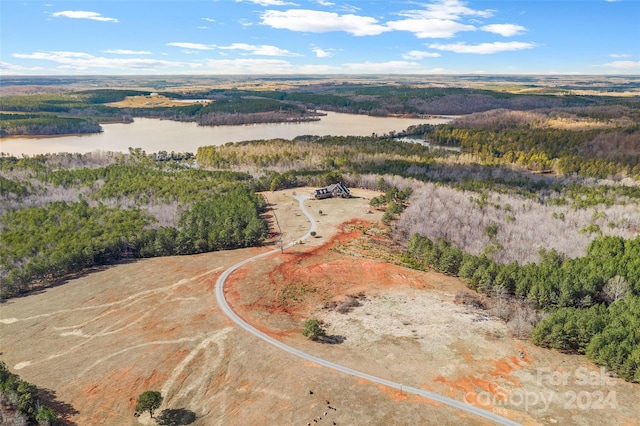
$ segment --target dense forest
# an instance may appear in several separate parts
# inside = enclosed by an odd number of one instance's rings
[[[460,146],[463,152],[476,155],[481,161],[519,165],[536,172],[553,172],[563,175],[576,174],[589,177],[602,178],[622,174],[640,176],[640,160],[637,151],[640,141],[640,128],[637,124],[621,129],[607,129],[576,131],[564,129],[519,127],[498,129],[485,126],[463,129],[454,124],[450,126],[442,126],[428,135],[428,140],[438,144]]]
[[[0,297],[5,298],[29,291],[32,287],[96,265],[110,264],[124,258],[181,255],[259,245],[267,234],[267,225],[260,216],[266,209],[265,201],[244,183],[250,178],[247,174],[224,171],[205,171],[174,161],[160,161],[140,150],[133,150],[126,158],[122,155],[109,159],[111,164],[104,166],[92,165],[91,157],[76,156],[48,158],[44,156],[29,158],[1,157],[0,169],[5,175],[25,177],[37,183],[22,185],[19,179],[2,178],[7,189],[0,204],[2,214],[0,222]],[[61,167],[56,162],[79,162],[83,167]]]
[[[14,96],[0,96],[0,137],[20,135],[53,135],[64,134],[97,133],[103,131],[98,122],[131,121],[131,117],[119,109],[91,102],[76,94],[40,94],[38,95]]]
[[[49,114],[4,114],[0,113],[0,137],[4,137],[22,135],[49,135],[79,133],[97,133],[102,131],[101,127],[94,119],[90,118],[61,117],[57,115]]]

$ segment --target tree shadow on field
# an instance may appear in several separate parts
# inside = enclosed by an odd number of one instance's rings
[[[266,246],[274,246],[280,244],[280,233],[276,226],[274,209],[273,204],[267,203],[267,211],[263,213],[258,217],[267,223],[269,231],[267,236],[261,245]]]
[[[55,391],[48,389],[39,389],[39,396],[43,404],[53,409],[58,415],[62,423],[67,426],[77,426],[79,425],[69,418],[80,413],[71,404],[58,400]]]
[[[336,335],[327,335],[329,336],[324,336],[321,340],[322,343],[329,344],[341,344],[346,340],[346,336]]]
[[[108,270],[119,265],[138,262],[141,259],[127,258],[122,258],[111,263],[89,266],[78,271],[70,272],[64,276],[40,282],[28,284],[24,291],[11,296],[10,298],[14,299],[36,295],[45,293],[49,289],[64,285],[71,281],[85,277],[95,273]],[[4,303],[9,299],[2,299],[0,303]]]
[[[159,425],[173,426],[184,425],[188,425],[196,421],[197,417],[193,411],[183,408],[177,409],[165,409],[158,415],[156,419]]]

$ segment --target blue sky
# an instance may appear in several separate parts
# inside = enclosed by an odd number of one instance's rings
[[[531,1],[495,1],[331,0],[134,0],[72,1],[2,0],[0,4],[0,75],[178,74],[415,74],[477,73],[500,74],[640,74],[640,0]]]

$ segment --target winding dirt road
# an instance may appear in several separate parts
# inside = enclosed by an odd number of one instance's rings
[[[277,249],[248,258],[235,264],[222,273],[216,283],[215,292],[216,300],[224,314],[246,331],[280,349],[303,359],[352,376],[363,379],[411,394],[417,395],[435,401],[442,403],[466,412],[492,421],[498,424],[513,426],[519,424],[489,411],[477,407],[442,395],[428,391],[408,386],[364,373],[314,356],[287,345],[263,333],[245,321],[232,310],[225,297],[224,285],[228,277],[239,268],[249,263],[276,253],[281,249]],[[303,202],[310,197],[301,195],[294,197],[298,200],[300,209],[308,219],[311,225],[309,231],[298,240],[306,240],[316,228],[316,221],[306,209]],[[283,248],[289,248],[296,243],[292,242]]]

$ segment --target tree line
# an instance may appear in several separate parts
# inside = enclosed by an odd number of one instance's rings
[[[38,395],[38,388],[34,385],[21,379],[17,374],[11,373],[4,362],[0,361],[0,421],[4,424],[13,424],[17,425],[24,424],[37,424],[45,426],[63,425],[63,423],[56,412],[42,401]]]
[[[262,92],[263,96],[285,101],[300,103],[310,108],[341,112],[380,116],[397,115],[419,115],[434,114],[457,115],[502,108],[518,110],[559,107],[597,103],[598,100],[572,96],[555,97],[551,96],[523,95],[481,89],[421,87],[406,85],[327,84],[314,87],[297,88],[287,91]]]
[[[640,383],[640,338],[637,332],[640,328],[640,297],[636,295],[628,294],[609,305],[599,304],[585,309],[569,307],[560,309],[541,321],[533,331],[531,338],[534,343],[540,346],[551,348],[566,352],[583,354],[596,363],[607,367],[617,373],[619,377],[631,382]]]
[[[102,131],[100,125],[92,118],[62,117],[57,115],[45,114],[0,114],[0,137],[4,137],[22,135],[49,135],[83,133],[98,133]]]
[[[637,332],[640,321],[640,237],[629,240],[617,237],[602,237],[595,240],[588,247],[586,256],[567,260],[559,252],[540,250],[540,262],[521,265],[515,262],[506,265],[497,263],[484,255],[470,255],[443,238],[435,241],[415,233],[409,240],[405,257],[406,264],[421,269],[430,268],[443,273],[460,277],[469,287],[488,295],[505,292],[518,299],[530,302],[536,308],[551,314],[536,325],[532,333],[533,342],[542,346],[585,354],[596,363],[606,366],[627,380],[640,382],[640,337]]]

